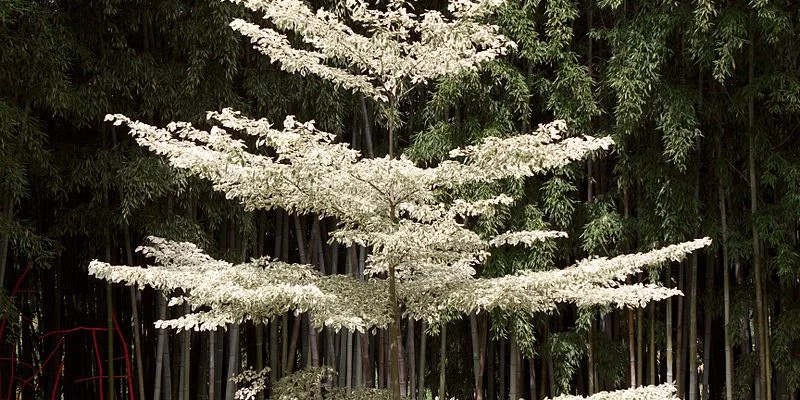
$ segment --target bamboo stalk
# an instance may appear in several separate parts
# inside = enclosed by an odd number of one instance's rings
[[[228,361],[225,386],[226,389],[225,394],[225,400],[234,400],[234,394],[236,390],[236,384],[230,380],[238,373],[239,353],[239,330],[240,328],[238,323],[230,324],[229,332],[228,351]]]
[[[419,398],[424,398],[425,392],[425,378],[426,374],[425,372],[427,349],[427,324],[424,320],[421,327],[420,350],[419,365],[419,369],[418,388]]]
[[[158,334],[156,354],[156,362],[153,399],[156,400],[160,400],[161,396],[162,377],[164,357],[166,342],[166,333],[165,329],[159,329]],[[158,317],[161,321],[166,319],[166,302],[163,295],[160,293],[156,293],[157,299]]]
[[[443,323],[441,327],[440,334],[440,349],[439,376],[439,380],[438,395],[439,399],[445,399],[446,393],[446,374],[447,352],[447,324]]]
[[[521,356],[518,344],[514,335],[512,334],[509,338],[509,359],[510,357],[509,366],[509,400],[517,400],[521,398],[520,384],[522,372],[521,369]]]
[[[208,400],[216,400],[217,396],[216,379],[216,342],[217,330],[208,331]]]
[[[696,253],[691,255],[691,266],[689,300],[689,322],[688,345],[689,349],[688,354],[688,368],[689,378],[688,399],[693,400],[697,399],[697,327],[696,315],[697,311],[697,283],[698,261]]]
[[[723,273],[724,331],[725,365],[725,400],[733,400],[733,356],[731,340],[730,323],[730,291],[729,262],[727,248],[728,235],[727,226],[726,197],[723,187],[722,176],[719,179],[718,190],[720,219],[722,240],[721,247],[723,266]],[[717,153],[720,158],[722,155],[721,143],[722,139],[722,133],[720,133],[720,140],[717,141]]]
[[[470,315],[470,328],[472,349],[473,365],[474,393],[476,400],[483,400],[483,359],[481,345],[481,341],[479,332],[477,316],[475,312],[471,312]]]
[[[408,396],[413,400],[417,400],[416,383],[416,376],[415,331],[415,322],[413,319],[409,319],[407,323],[407,346],[406,346],[408,357],[407,356],[408,361],[407,365],[408,369]]]

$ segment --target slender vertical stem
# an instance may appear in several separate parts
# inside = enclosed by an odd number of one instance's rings
[[[270,374],[270,382],[272,383],[277,382],[279,370],[279,358],[280,358],[278,346],[278,325],[279,321],[277,318],[273,318],[269,323],[269,352]]]
[[[509,400],[517,400],[521,398],[520,384],[522,372],[521,355],[519,347],[515,336],[512,334],[509,339],[509,355],[510,359],[509,364]]]
[[[354,334],[352,332],[348,341],[348,346],[350,350],[350,365],[348,373],[348,388],[357,387],[374,387],[374,371],[371,364],[369,347],[368,334],[364,333]]]
[[[555,380],[555,375],[554,373],[555,369],[552,357],[548,357],[546,362],[547,364],[548,393],[551,397],[557,395]],[[549,336],[549,327],[546,327],[545,333]]]
[[[628,327],[629,361],[630,387],[637,387],[636,374],[635,344],[634,323],[634,313],[632,309],[628,309]]]
[[[712,296],[714,284],[714,268],[711,261],[707,261],[706,265],[704,311],[704,328],[703,351],[703,383],[702,400],[708,400],[710,397],[710,386],[711,360],[712,321],[711,312],[709,312]]]
[[[219,400],[223,394],[222,390],[224,385],[223,378],[224,341],[225,330],[217,329],[214,333],[216,336],[215,347],[213,350],[215,353],[215,359],[217,362],[218,367],[216,369],[214,378],[216,390],[216,396],[214,400]]]
[[[360,354],[361,362],[359,363],[357,357],[355,362],[357,365],[358,371],[357,378],[360,384],[362,384],[370,388],[375,387],[373,363],[370,357],[369,342],[369,335],[366,333],[360,333],[358,339],[358,347],[357,349]]]
[[[233,400],[236,389],[236,384],[230,379],[238,373],[239,353],[239,323],[234,323],[230,325],[228,347],[228,361],[225,386],[226,387],[225,396],[225,400]]]
[[[730,291],[729,262],[727,248],[728,235],[727,226],[726,198],[723,184],[722,177],[720,174],[718,187],[718,191],[720,218],[722,241],[721,246],[723,267],[724,327],[725,365],[725,400],[733,400],[733,358],[730,327]],[[717,152],[719,157],[722,158],[722,132],[720,138],[717,142]]]
[[[215,385],[216,369],[216,361],[215,357],[216,353],[216,342],[217,330],[208,331],[208,400],[216,400],[216,393],[217,389]]]
[[[476,400],[483,400],[483,359],[477,314],[473,311],[470,315],[470,328],[472,349],[473,363],[474,392]]]
[[[320,365],[319,348],[318,337],[319,332],[314,326],[313,317],[309,312],[308,317],[308,335],[310,362],[311,367],[317,367]]]
[[[163,396],[165,400],[171,400],[173,397],[172,372],[172,358],[170,348],[170,339],[167,334],[166,330],[162,330],[164,333],[166,339],[164,351],[164,365],[163,369],[164,375],[164,380],[162,388],[163,392]],[[165,308],[166,306],[166,300],[165,302]]]
[[[649,357],[649,383],[652,385],[657,385],[656,376],[656,356],[655,333],[655,304],[651,303],[648,307],[649,311],[649,351],[648,349]]]
[[[755,313],[755,327],[758,356],[759,376],[759,384],[760,392],[765,400],[771,400],[771,386],[768,381],[769,373],[769,368],[766,356],[767,352],[766,345],[766,322],[764,312],[763,277],[760,239],[756,221],[758,210],[758,191],[755,158],[756,147],[755,138],[755,128],[754,97],[751,95],[748,101],[748,122],[749,150],[748,159],[752,239],[754,275],[754,283],[756,295]],[[749,77],[748,81],[751,86],[754,81],[754,66],[755,30],[754,19],[751,11],[750,41],[748,73]]]
[[[506,388],[506,372],[507,356],[506,339],[502,339],[498,342],[499,348],[499,392],[496,398],[500,399],[504,399],[507,393]]]
[[[446,376],[447,354],[447,324],[443,323],[441,327],[440,334],[440,351],[439,358],[440,356],[439,369],[439,382],[438,395],[439,399],[445,399],[446,393]]]
[[[260,322],[255,324],[256,344],[256,348],[255,363],[256,371],[261,371],[264,367],[264,361],[263,357],[264,349],[264,324]],[[260,391],[257,395],[257,400],[264,400],[264,393]]]
[[[160,400],[162,390],[162,379],[164,360],[165,347],[167,346],[166,339],[166,333],[165,329],[158,329],[158,335],[156,353],[156,366],[154,380],[154,387],[153,400]],[[163,295],[161,293],[157,293],[157,299],[158,317],[161,321],[166,319],[166,302]]]
[[[105,285],[106,291],[107,332],[107,357],[108,371],[107,398],[114,399],[114,355],[113,322],[113,314],[114,310],[113,299],[113,290],[110,282]],[[108,253],[110,253],[110,246],[108,249]]]
[[[424,398],[425,390],[425,372],[427,349],[427,336],[426,332],[427,328],[427,323],[423,320],[421,328],[420,351],[419,364],[419,368],[418,388],[419,398]]]
[[[535,400],[537,391],[536,386],[536,381],[537,375],[536,377],[535,361],[533,357],[528,358],[529,370],[529,376],[530,399]]]
[[[639,386],[643,386],[645,384],[643,367],[644,363],[643,345],[644,341],[644,322],[643,307],[636,308],[636,334],[637,338],[636,342],[637,358],[637,365],[636,369],[637,377],[637,382]]]
[[[634,321],[634,313],[632,309],[628,309],[628,340],[630,387],[637,387],[635,345],[634,328],[635,328]],[[627,188],[623,188],[623,216],[626,221],[630,216],[630,207],[629,194]]]
[[[497,399],[497,395],[495,383],[496,373],[495,361],[496,345],[494,341],[488,339],[488,331],[487,333],[486,344],[487,362],[486,366],[487,384],[487,395],[488,399]],[[532,392],[532,399],[537,395]],[[487,329],[489,329],[489,325],[487,322]]]
[[[597,390],[595,386],[595,371],[594,340],[593,336],[594,332],[594,320],[592,319],[590,326],[587,333],[587,363],[588,385],[588,395],[594,394]],[[533,368],[533,363],[531,363],[531,368]]]
[[[668,383],[674,383],[673,367],[674,363],[673,334],[673,303],[671,298],[667,298],[665,306],[666,307],[665,318],[666,320],[665,325],[666,347],[666,376],[665,381]]]
[[[190,395],[191,353],[191,330],[185,330],[182,334],[181,366],[180,382],[181,382],[179,399],[188,400]],[[189,314],[191,311],[189,305],[185,303],[184,314]]]
[[[141,346],[141,333],[140,322],[138,312],[138,289],[134,286],[130,286],[129,290],[130,304],[131,302],[132,321],[134,333],[134,355],[136,359],[137,383],[139,399],[145,400],[144,381],[144,373]],[[123,227],[124,242],[126,257],[126,261],[127,265],[133,265],[133,258],[129,225],[125,224]]]
[[[688,297],[689,303],[689,312],[688,327],[689,331],[688,336],[688,367],[689,377],[688,400],[697,400],[697,389],[698,385],[697,378],[697,323],[696,319],[697,307],[697,282],[698,260],[697,253],[691,255],[690,291]]]
[[[392,264],[388,267],[389,293],[389,298],[391,310],[390,339],[390,375],[392,392],[394,400],[400,400],[402,392],[400,378],[400,365],[402,362],[402,342],[400,328],[400,311],[397,294],[395,270],[396,266]],[[397,106],[397,100],[394,96],[390,96],[389,102],[390,108],[390,114],[388,120],[388,134],[389,140],[388,147],[390,159],[394,159],[394,132],[393,113]],[[397,222],[397,216],[394,202],[390,201],[388,205],[389,207],[389,214],[392,222]]]
[[[3,204],[0,204],[0,212],[4,218],[6,226],[0,238],[0,287],[4,287],[5,276],[7,267],[8,252],[9,246],[9,232],[12,224],[14,212],[14,194],[9,190],[3,200]]]
[[[106,397],[110,400],[114,400],[114,345],[113,314],[114,310],[113,297],[113,289],[110,282],[107,282],[105,286],[106,302],[107,354],[106,353],[108,370],[107,375]],[[104,228],[105,252],[105,261],[111,263],[111,250],[112,246],[111,239],[111,228],[106,224]],[[105,209],[109,211],[109,190],[108,186],[103,186],[103,204]],[[105,144],[105,136],[102,136],[104,146]]]
[[[374,153],[372,135],[372,124],[369,113],[364,96],[360,96],[359,99],[360,112],[362,119],[363,128],[362,130],[364,137],[364,142],[367,158],[374,158]],[[391,138],[390,140],[390,147],[391,145]]]
[[[413,400],[417,400],[416,387],[416,357],[415,350],[416,352],[415,343],[415,321],[410,318],[407,322],[407,344],[408,364],[407,362],[408,370],[408,378],[409,376],[408,391],[409,397]]]
[[[391,387],[394,400],[401,400],[400,365],[401,359],[400,316],[400,311],[397,297],[395,269],[393,265],[389,267],[389,294],[393,317],[390,327],[390,371]]]
[[[684,393],[684,370],[685,366],[684,355],[685,355],[684,348],[685,343],[684,336],[684,304],[683,297],[679,296],[677,300],[677,313],[676,317],[677,321],[676,330],[677,340],[676,338],[675,377],[678,397],[683,397]],[[678,289],[685,292],[686,290],[684,282],[685,268],[686,270],[685,262],[678,263]]]
[[[343,354],[340,355],[341,376],[340,377],[340,386],[348,388],[352,387],[353,375],[353,333],[345,329],[342,333],[341,339],[342,343],[342,350]]]
[[[377,387],[380,388],[386,388],[385,369],[385,357],[386,359],[384,341],[385,343],[385,330],[381,329],[378,333],[377,338],[375,345],[377,353],[377,380],[378,378]]]
[[[296,316],[298,317],[292,319],[292,330],[291,337],[283,369],[285,376],[292,373],[295,361],[295,354],[297,349],[297,345],[299,337],[301,325],[301,316]]]

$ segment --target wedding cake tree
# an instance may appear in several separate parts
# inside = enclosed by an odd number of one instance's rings
[[[560,120],[540,126],[534,132],[503,139],[490,138],[477,145],[451,151],[451,159],[424,169],[403,156],[396,157],[393,146],[398,104],[414,86],[473,68],[514,48],[514,44],[483,20],[501,3],[497,0],[450,0],[447,11],[419,10],[402,1],[381,2],[376,9],[359,0],[346,0],[337,11],[312,10],[301,0],[245,0],[236,2],[264,15],[274,29],[235,19],[230,26],[250,38],[256,47],[288,72],[316,75],[373,99],[386,113],[389,154],[381,158],[362,158],[359,152],[334,141],[334,135],[316,129],[313,122],[300,122],[288,115],[280,130],[264,119],[250,119],[231,109],[207,113],[216,126],[205,132],[182,121],[158,128],[118,115],[107,116],[115,125],[126,124],[140,145],[166,157],[173,165],[213,182],[215,189],[253,209],[283,209],[291,213],[333,217],[339,223],[331,238],[345,245],[361,245],[370,248],[365,281],[341,275],[322,275],[309,266],[261,258],[237,265],[211,258],[194,245],[153,238],[140,251],[156,260],[156,266],[142,268],[91,262],[89,274],[108,281],[151,287],[173,295],[172,304],[187,303],[194,312],[173,320],[159,321],[157,327],[209,330],[246,320],[262,322],[291,311],[311,313],[314,326],[361,330],[389,326],[392,398],[400,399],[400,317],[424,319],[434,326],[445,314],[500,311],[532,314],[551,311],[560,303],[572,303],[582,308],[598,306],[637,307],[681,293],[677,290],[656,285],[625,285],[623,280],[647,266],[680,259],[711,242],[705,238],[643,253],[583,260],[568,268],[539,272],[528,271],[493,279],[474,278],[474,266],[485,262],[493,246],[523,246],[567,236],[559,231],[518,231],[483,238],[469,228],[469,219],[495,211],[498,206],[512,204],[514,199],[505,195],[477,200],[449,199],[455,188],[509,178],[525,178],[562,167],[612,146],[610,137],[564,136],[567,127]],[[672,398],[669,386],[594,395],[604,398]],[[290,39],[301,38],[305,49],[293,47]],[[256,142],[250,151],[245,141]]]

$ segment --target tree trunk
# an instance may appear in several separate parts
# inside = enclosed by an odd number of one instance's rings
[[[217,396],[216,378],[216,342],[217,330],[208,331],[208,400],[216,400]]]
[[[308,318],[308,337],[309,347],[310,363],[312,367],[318,367],[320,364],[319,353],[318,332],[314,326],[312,317],[309,313]]]
[[[545,398],[550,396],[549,389],[550,391],[549,380],[549,375],[551,372],[551,367],[550,360],[552,360],[552,357],[547,357],[547,360],[543,360],[542,367],[540,377],[539,394],[539,398]]]
[[[224,340],[225,331],[218,329],[213,333],[216,337],[216,341],[214,350],[215,354],[215,359],[217,363],[217,366],[214,377],[216,390],[216,398],[213,400],[220,400],[223,394],[222,390],[224,386],[223,378]]]
[[[509,366],[509,400],[517,400],[521,398],[520,386],[522,373],[521,354],[515,335],[512,334],[509,339],[509,359],[510,357]]]
[[[644,378],[644,373],[643,369],[644,363],[644,354],[643,350],[644,336],[644,321],[643,308],[639,306],[636,310],[636,318],[637,322],[636,327],[637,343],[636,347],[637,351],[637,382],[639,386],[644,386],[645,383]],[[640,277],[639,282],[643,281]]]
[[[238,356],[239,352],[239,323],[234,323],[230,325],[229,334],[228,361],[225,385],[226,389],[225,400],[234,400],[234,396],[236,389],[236,384],[231,381],[231,378],[235,376],[238,372],[238,366],[239,360]]]
[[[488,334],[487,336],[487,352],[488,368],[486,369],[487,375],[487,393],[488,399],[497,399],[498,397],[496,392],[495,381],[495,370],[496,372],[495,353],[496,343],[493,341],[488,339]]]
[[[365,333],[359,333],[359,335],[351,334],[352,338],[350,342],[351,354],[351,371],[348,371],[348,387],[363,387],[374,388],[374,374],[373,363],[371,357],[369,341],[369,334]]]
[[[400,400],[404,394],[401,385],[400,369],[402,362],[402,351],[401,346],[402,342],[400,330],[400,313],[396,289],[396,285],[395,270],[394,266],[389,266],[389,294],[392,313],[392,322],[390,326],[390,369],[391,387],[394,400]]]
[[[339,354],[338,367],[338,383],[340,387],[349,388],[351,387],[353,362],[352,345],[353,338],[351,332],[345,328],[340,331],[338,340],[339,340],[338,346],[339,350],[337,353]]]
[[[0,212],[5,219],[6,227],[3,231],[2,235],[0,238],[0,288],[4,288],[5,274],[6,274],[9,244],[9,233],[12,224],[14,213],[14,195],[10,190],[3,200],[3,204],[0,205]]]
[[[402,339],[400,329],[401,317],[396,288],[395,265],[389,265],[388,271],[389,289],[389,299],[391,310],[390,337],[390,365],[391,387],[394,400],[400,400],[402,395],[401,380],[400,372],[402,361]],[[395,141],[393,116],[389,116],[387,125],[388,131],[388,151],[389,159],[394,159],[394,143]],[[390,217],[393,223],[397,221],[397,216],[394,202],[390,202],[389,206],[390,212]],[[397,99],[390,95],[389,102],[391,111],[397,109]]]
[[[286,355],[284,367],[284,375],[288,375],[292,373],[294,369],[295,359],[297,348],[297,344],[299,337],[301,329],[301,320],[302,316],[298,316],[293,318],[292,325],[292,332],[287,354]]]
[[[710,400],[710,390],[711,352],[712,328],[712,316],[710,311],[713,293],[714,281],[714,268],[712,262],[706,261],[706,271],[704,317],[704,326],[705,328],[703,346],[703,381],[702,400]]]
[[[537,390],[536,389],[536,378],[537,378],[535,370],[535,361],[533,357],[528,359],[529,369],[529,389],[530,395],[529,400],[535,400],[537,395],[536,394]]]
[[[277,381],[279,376],[280,361],[280,355],[278,347],[278,318],[273,318],[269,323],[269,351],[270,373],[270,382],[273,383]]]
[[[498,343],[500,348],[499,355],[499,391],[497,399],[502,399],[506,398],[506,373],[507,355],[506,340],[502,338]]]
[[[208,366],[209,359],[203,352],[208,349],[208,340],[210,335],[206,335],[202,333],[198,333],[199,339],[198,349],[200,354],[201,354],[197,371],[198,382],[194,382],[195,397],[192,399],[201,400],[210,400],[208,397],[208,385],[210,381],[209,379]]]
[[[346,328],[341,330],[340,335],[339,382],[339,387],[351,388],[353,383],[353,377],[352,373],[353,367],[353,333]],[[353,272],[354,257],[352,256],[353,252],[352,246],[345,249],[345,275],[352,276],[356,276]]]
[[[594,321],[593,318],[587,333],[587,364],[588,386],[588,395],[594,394],[597,390],[595,386],[595,369],[594,340],[593,336],[594,330]],[[533,362],[531,362],[531,368],[533,368]]]
[[[762,263],[759,234],[755,221],[758,211],[758,190],[755,157],[756,150],[754,124],[755,124],[754,97],[750,96],[748,103],[749,152],[748,157],[751,220],[755,293],[756,297],[755,312],[755,333],[756,337],[759,375],[758,382],[759,389],[765,400],[771,400],[770,392],[771,388],[768,381],[769,373],[769,367],[766,355],[766,322],[764,312],[763,280]],[[748,82],[752,85],[754,81],[754,66],[755,30],[753,13],[751,11],[749,58],[748,73],[749,77]]]
[[[385,358],[386,358],[384,342],[385,344],[385,330],[381,329],[378,333],[377,337],[377,341],[375,345],[377,350],[378,365],[377,370],[377,380],[378,378],[377,387],[380,388],[386,388],[386,381],[385,377],[386,365]]]
[[[447,338],[447,324],[442,324],[440,332],[440,346],[439,381],[438,396],[440,400],[445,399],[446,393],[446,382]]]
[[[258,372],[262,371],[264,367],[264,361],[263,357],[264,349],[264,325],[259,322],[255,324],[255,331],[256,339],[255,337],[256,344],[255,367]],[[264,400],[264,394],[262,390],[256,396],[257,400]]]
[[[683,351],[684,347],[684,304],[683,297],[679,296],[677,300],[677,320],[676,333],[677,337],[675,362],[675,376],[677,392],[679,398],[684,397],[684,356],[685,352]],[[685,293],[686,289],[684,282],[685,261],[678,264],[678,289],[684,291]]]
[[[656,378],[657,374],[656,369],[656,356],[655,333],[655,303],[650,303],[648,307],[649,309],[649,351],[648,349],[649,357],[649,381],[650,385],[657,385],[657,381]]]
[[[135,286],[129,287],[129,295],[132,313],[132,320],[134,339],[134,355],[136,359],[137,381],[139,400],[145,400],[143,371],[141,347],[141,337],[138,310],[137,291]],[[133,256],[131,246],[131,239],[129,225],[127,222],[123,224],[123,236],[126,261],[126,265],[133,266]],[[111,132],[112,142],[112,146],[116,148],[117,142],[116,130],[112,127]],[[119,198],[123,198],[124,194],[122,187],[118,187]],[[108,206],[107,198],[106,201],[106,206]],[[132,391],[133,387],[128,389]]]
[[[472,342],[473,370],[475,397],[476,400],[483,400],[483,380],[484,360],[483,345],[481,337],[482,332],[479,332],[479,325],[477,316],[475,312],[470,313],[471,344]]]
[[[369,158],[374,158],[373,142],[372,137],[372,124],[370,118],[369,112],[363,95],[359,97],[360,112],[362,119],[362,130],[364,137],[365,151],[366,149],[365,155]]]
[[[629,364],[630,386],[633,388],[637,386],[636,365],[634,328],[635,330],[634,321],[634,313],[632,309],[628,309],[628,336]],[[623,214],[624,220],[627,220],[630,216],[629,194],[627,188],[623,188]]]
[[[729,262],[727,248],[728,233],[727,230],[727,217],[725,195],[723,187],[722,177],[720,176],[719,180],[718,191],[721,228],[722,242],[721,247],[723,263],[723,286],[724,308],[724,335],[725,357],[725,400],[733,400],[733,358],[730,329],[730,289]],[[721,157],[721,138],[717,144],[718,155]]]
[[[369,341],[369,337],[367,333],[360,333],[358,340],[361,361],[360,364],[360,370],[358,375],[359,382],[363,382],[366,387],[371,388],[375,387],[374,376],[374,371],[372,367],[373,364],[370,358]]]
[[[630,388],[633,388],[637,386],[636,381],[636,365],[635,352],[634,313],[632,309],[628,309],[628,325],[629,359]]]
[[[191,335],[190,331],[184,330],[181,334],[181,350],[180,357],[179,380],[178,400],[188,400],[188,393],[187,395],[189,372],[189,359]],[[184,315],[189,313],[189,308],[187,303],[184,307]]]
[[[408,370],[408,396],[413,400],[417,400],[416,385],[416,369],[415,326],[415,321],[409,317],[407,324],[407,348],[408,360],[407,364]]]
[[[688,392],[688,400],[697,400],[697,320],[696,316],[697,310],[697,282],[698,258],[696,253],[691,254],[691,271],[690,278],[689,306],[688,360],[689,385]]]
[[[164,362],[164,356],[167,338],[165,329],[158,329],[158,335],[156,353],[156,361],[153,400],[160,400],[161,398],[162,374]],[[163,294],[157,291],[156,295],[157,299],[158,317],[161,321],[166,319],[166,301]]]
[[[330,327],[326,327],[324,330],[324,339],[326,346],[325,365],[335,371],[336,365],[336,353],[335,349],[336,335]]]
[[[425,398],[425,372],[427,349],[427,336],[426,332],[427,328],[427,323],[423,320],[421,327],[420,352],[419,363],[419,367],[418,388],[419,398]]]
[[[107,341],[107,376],[108,374],[106,390],[108,391],[106,395],[108,399],[115,399],[114,382],[114,335],[113,316],[114,312],[113,295],[113,289],[110,281],[105,284],[106,291]],[[110,256],[111,250],[110,237],[110,233],[106,230],[106,258],[107,262],[112,262]]]
[[[557,392],[555,382],[554,366],[552,357],[547,357],[547,368],[548,390],[549,396],[556,396]],[[549,335],[549,331],[545,331],[548,333]],[[562,393],[558,393],[559,395]]]
[[[674,363],[673,335],[672,327],[673,323],[673,303],[671,297],[666,300],[665,334],[666,338],[666,375],[665,382],[674,384],[673,367]],[[668,274],[669,277],[672,274]]]
[[[129,294],[131,306],[134,347],[134,356],[136,359],[136,374],[139,399],[145,400],[144,373],[141,345],[141,333],[138,306],[138,289],[134,286],[129,286]],[[133,265],[133,256],[131,246],[130,228],[126,223],[123,227],[124,242],[127,265]]]
[[[162,389],[163,391],[164,400],[170,400],[173,398],[172,371],[172,360],[170,348],[171,342],[169,335],[165,331],[166,342],[165,340],[164,361],[164,381]]]

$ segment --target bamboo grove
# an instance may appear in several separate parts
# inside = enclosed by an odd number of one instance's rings
[[[228,26],[234,18],[263,23],[260,15],[235,4],[213,0],[62,1],[7,0],[0,5],[0,306],[0,396],[7,399],[231,399],[239,386],[228,379],[243,371],[269,368],[267,375],[241,378],[265,385],[259,399],[279,393],[299,393],[306,381],[324,381],[328,398],[380,398],[392,384],[391,339],[402,341],[398,375],[405,397],[472,399],[570,397],[649,385],[632,396],[663,396],[661,384],[675,382],[678,398],[795,399],[800,388],[800,308],[798,238],[800,171],[795,133],[800,110],[797,36],[800,8],[789,1],[509,1],[488,17],[517,47],[477,68],[414,86],[390,113],[380,102],[317,78],[284,73]],[[479,144],[487,137],[531,133],[539,123],[562,118],[573,133],[613,137],[613,149],[543,175],[464,187],[451,196],[474,201],[509,193],[516,201],[470,222],[472,230],[487,238],[511,231],[564,231],[567,238],[496,248],[476,273],[484,279],[561,269],[588,257],[615,257],[710,235],[714,244],[682,261],[647,269],[629,278],[629,284],[659,284],[680,289],[684,295],[638,307],[579,308],[570,304],[524,316],[503,310],[442,316],[439,324],[404,318],[397,330],[317,329],[307,313],[284,312],[265,323],[243,322],[215,332],[156,329],[156,320],[177,320],[191,312],[185,304],[170,305],[153,289],[108,284],[87,274],[90,259],[137,267],[153,261],[135,249],[152,236],[196,244],[219,262],[238,264],[261,257],[314,266],[321,277],[360,280],[369,269],[370,247],[332,243],[337,220],[277,211],[251,210],[137,145],[124,128],[102,121],[109,112],[161,127],[172,121],[191,121],[204,128],[206,112],[228,107],[276,123],[293,114],[300,121],[317,120],[317,125],[370,160],[400,154],[419,166],[435,168],[450,158],[450,150]],[[312,8],[338,9],[336,2],[313,2]],[[417,8],[445,8],[447,3],[426,2]]]

